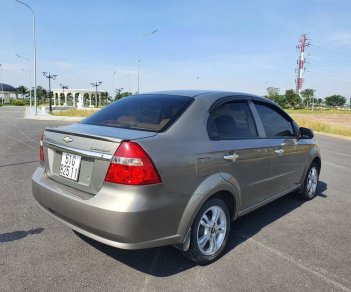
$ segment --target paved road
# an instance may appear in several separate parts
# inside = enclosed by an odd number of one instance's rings
[[[321,136],[316,137],[320,145],[323,158],[322,174],[317,197],[309,202],[300,201],[289,195],[278,200],[236,221],[233,225],[228,247],[224,256],[214,264],[204,267],[196,266],[184,259],[177,250],[169,247],[137,251],[125,251],[112,248],[85,238],[81,238],[69,229],[53,220],[37,208],[31,195],[31,175],[37,166],[38,154],[38,139],[44,127],[63,124],[59,122],[24,120],[22,108],[0,108],[0,291],[44,291],[57,290],[61,291],[74,290],[138,291],[169,290],[207,291],[211,290],[236,291],[351,291],[351,147],[351,141]]]

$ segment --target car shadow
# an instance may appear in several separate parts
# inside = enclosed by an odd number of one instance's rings
[[[110,257],[128,266],[147,274],[158,277],[166,277],[177,274],[192,268],[197,265],[186,259],[181,255],[180,251],[172,247],[164,247],[140,250],[122,250],[101,243],[75,232],[77,235],[87,243]],[[232,230],[229,236],[227,245],[222,257],[224,257],[236,247],[251,237],[258,233],[261,229],[303,205],[306,201],[296,198],[293,194],[289,194],[272,202],[244,216],[233,222],[231,226]],[[317,189],[317,197],[327,198],[324,193],[327,189],[327,184],[323,182],[319,182]]]
[[[16,231],[4,233],[0,234],[0,243],[10,242],[22,239],[30,235],[39,234],[45,229],[43,228],[35,228],[37,229],[33,229],[26,231]]]

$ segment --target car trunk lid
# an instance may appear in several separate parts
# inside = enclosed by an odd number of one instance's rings
[[[122,141],[126,141],[145,138],[156,135],[156,132],[151,132],[134,130],[111,127],[80,124],[74,124],[74,125],[55,128],[47,128],[44,133],[44,146],[45,166],[47,175],[52,179],[63,184],[94,195],[101,189],[111,160],[116,150]],[[64,153],[72,154],[76,158],[80,158],[80,163],[77,169],[77,178],[71,175],[71,179],[63,176],[63,173],[60,174],[60,168],[67,168],[64,162],[62,166],[62,157]]]

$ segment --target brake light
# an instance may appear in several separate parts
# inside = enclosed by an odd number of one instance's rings
[[[107,182],[130,185],[144,185],[161,183],[160,177],[150,157],[140,145],[134,142],[122,142],[116,151],[113,157],[106,175],[105,181]]]
[[[44,154],[43,139],[44,134],[43,132],[40,139],[40,143],[39,154],[40,162],[43,163],[44,161]]]

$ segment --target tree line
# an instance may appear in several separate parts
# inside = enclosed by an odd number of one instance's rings
[[[308,108],[312,106],[340,107],[344,106],[346,102],[346,98],[341,95],[334,95],[328,96],[323,99],[321,98],[317,98],[314,96],[315,90],[313,89],[306,89],[301,92],[301,97],[292,89],[285,90],[285,94],[280,94],[279,88],[273,87],[267,87],[267,94],[268,95],[264,96],[273,101],[283,108],[290,108],[294,109],[303,108]],[[107,104],[114,101],[133,94],[130,92],[123,92],[121,87],[115,91],[115,96],[111,96],[108,92],[103,92],[99,96],[99,100],[101,97],[101,104]],[[41,86],[37,86],[37,97],[39,103],[45,103],[49,102],[49,95],[47,90]],[[22,98],[28,97],[30,92],[29,89],[22,85],[17,88],[17,93],[21,95]],[[87,101],[89,97],[87,93],[84,96],[84,101]],[[95,104],[95,95],[92,98],[92,103]],[[32,97],[34,96],[33,88],[31,91]]]
[[[301,92],[301,96],[295,93],[294,89],[289,89],[285,91],[285,94],[280,94],[279,88],[271,87],[267,87],[267,94],[268,95],[264,96],[273,101],[283,108],[290,108],[294,109],[303,108],[307,108],[313,106],[341,107],[345,105],[346,101],[345,97],[341,95],[334,95],[328,96],[323,99],[321,98],[317,98],[314,96],[315,90],[313,89],[306,89]]]
[[[98,98],[100,99],[101,104],[106,104],[122,98],[128,96],[132,94],[131,92],[124,92],[123,93],[122,88],[116,90],[115,96],[111,96],[107,91],[98,94]],[[37,95],[38,103],[48,103],[50,98],[48,90],[47,90],[41,86],[37,86]],[[29,97],[31,93],[32,99],[34,96],[34,89],[29,90],[28,88],[22,85],[16,88],[17,92],[17,94],[20,94],[23,100]],[[89,96],[88,94],[84,94],[83,98],[84,102],[89,100]],[[92,103],[95,104],[95,93],[93,97],[92,95]],[[61,102],[62,100],[63,96],[62,98],[61,96]]]

